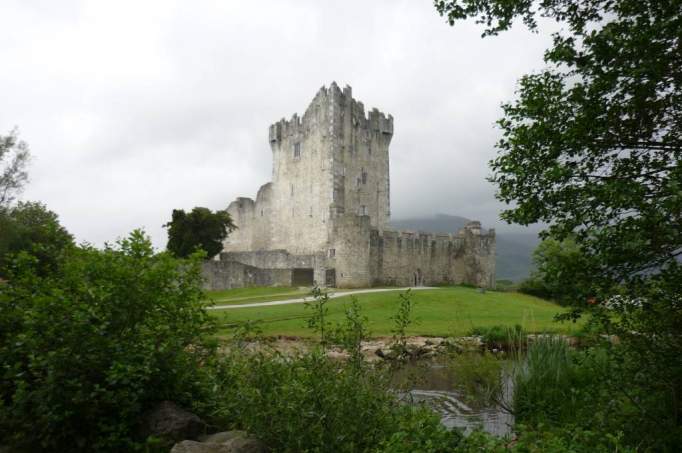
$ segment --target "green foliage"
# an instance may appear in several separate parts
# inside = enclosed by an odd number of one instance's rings
[[[312,293],[314,298],[313,302],[305,302],[304,307],[313,311],[313,314],[308,318],[307,325],[312,331],[319,335],[319,341],[323,348],[326,348],[330,342],[330,338],[332,326],[328,319],[328,309],[326,306],[329,301],[329,296],[327,292],[321,290],[318,286],[314,286]]]
[[[276,353],[243,354],[235,350],[220,361],[220,366],[216,368],[215,385],[207,412],[212,412],[215,424],[243,429],[257,434],[273,451],[284,452],[315,451],[340,452],[372,451],[380,445],[394,445],[398,438],[414,439],[418,446],[437,442],[453,444],[456,434],[449,434],[431,413],[400,405],[387,385],[387,380],[383,374],[369,367],[358,369],[344,362],[330,360],[319,351],[295,357],[283,357]]]
[[[42,275],[56,272],[65,257],[65,253],[73,247],[73,237],[59,224],[58,217],[54,212],[48,210],[45,205],[37,202],[22,202],[17,205],[0,211],[0,264],[0,277],[7,278],[9,267],[16,254],[23,252],[35,257],[35,271]]]
[[[519,291],[539,297],[555,300],[560,303],[569,303],[579,300],[582,285],[572,279],[572,276],[581,274],[583,268],[587,266],[584,255],[572,237],[568,236],[564,240],[560,241],[550,238],[544,239],[533,252],[533,259],[535,270],[530,277],[519,285]]]
[[[358,369],[364,365],[364,357],[362,353],[362,342],[368,339],[370,334],[367,328],[368,318],[362,314],[361,307],[356,297],[352,296],[351,297],[349,306],[344,307],[345,313],[344,322],[337,324],[333,335],[334,343],[341,345],[349,354],[349,363]]]
[[[527,429],[523,426],[518,426],[515,440],[500,438],[481,431],[476,431],[461,441],[457,448],[453,451],[463,453],[491,452],[498,453],[508,452],[521,453],[542,453],[546,452],[559,453],[607,453],[616,452],[631,453],[637,450],[624,447],[621,436],[600,433],[592,430],[586,430],[579,427],[570,427],[559,429]]]
[[[392,336],[391,350],[397,358],[406,358],[408,354],[407,339],[407,329],[414,323],[413,316],[414,305],[411,292],[409,288],[405,293],[399,293],[400,302],[396,314],[390,318],[394,321],[394,326],[391,330]]]
[[[28,174],[26,169],[30,156],[28,145],[24,142],[18,139],[18,134],[16,128],[5,136],[0,136],[0,210],[5,209],[14,201],[17,194],[21,191],[28,180]]]
[[[0,359],[2,378],[0,382],[0,437],[4,442],[33,451],[132,451],[140,446],[133,438],[132,433],[139,414],[155,401],[169,399],[188,405],[201,398],[204,386],[202,364],[212,353],[202,340],[210,325],[201,288],[200,257],[195,256],[189,261],[176,260],[166,253],[155,254],[147,236],[137,230],[128,237],[102,250],[86,247],[76,249],[63,264],[58,276],[36,274],[36,258],[22,253],[15,262],[7,283],[0,287]]]
[[[546,441],[545,436],[560,442],[577,442],[581,447],[580,451],[591,451],[585,447],[591,446],[597,451],[610,451],[605,446],[627,445],[649,448],[659,451],[666,451],[679,444],[680,434],[674,427],[674,421],[664,419],[648,420],[642,417],[640,405],[650,396],[659,404],[665,404],[658,392],[647,396],[623,380],[619,362],[607,346],[596,347],[581,351],[572,350],[561,338],[541,337],[530,345],[526,359],[513,372],[514,386],[513,407],[517,422],[530,438]]]
[[[584,402],[572,397],[589,382],[580,382],[576,364],[573,360],[573,356],[566,342],[560,338],[552,337],[538,337],[528,349],[526,359],[517,366],[514,373],[514,412],[518,422],[536,424],[549,422],[554,425],[558,425],[563,421],[571,421],[578,408],[577,405]]]
[[[229,213],[225,210],[219,210],[214,213],[210,209],[202,207],[195,207],[189,214],[182,210],[173,210],[171,221],[164,225],[168,230],[168,239],[167,250],[177,257],[184,258],[189,256],[198,249],[203,250],[209,260],[221,252],[223,247],[222,242],[236,227],[233,223]]]
[[[456,447],[460,444],[463,438],[462,434],[458,430],[449,431],[441,424],[439,418],[431,411],[422,407],[415,407],[405,406],[400,409],[401,412],[397,430],[381,443],[377,449],[372,451],[387,453],[411,453],[415,452],[428,453],[443,453],[455,451]]]

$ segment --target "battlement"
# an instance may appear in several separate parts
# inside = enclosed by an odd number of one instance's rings
[[[393,135],[393,117],[374,108],[365,113],[363,103],[354,99],[352,95],[352,88],[347,85],[342,91],[335,82],[328,87],[322,86],[310,103],[302,117],[295,112],[289,120],[283,118],[269,126],[269,140],[271,144],[278,144],[286,137],[301,135],[307,135],[313,129],[323,127],[323,134],[337,132],[342,125],[346,115],[350,114],[350,120],[353,128],[376,133],[389,137]]]

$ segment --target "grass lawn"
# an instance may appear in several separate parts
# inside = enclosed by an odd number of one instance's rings
[[[208,294],[210,300],[218,305],[244,304],[268,301],[282,300],[299,298],[310,294],[311,288],[297,287],[248,287],[246,288],[239,288],[220,291],[209,291]]]
[[[412,292],[412,297],[415,304],[413,319],[418,322],[408,330],[409,335],[456,336],[466,335],[474,327],[521,324],[529,332],[547,332],[574,333],[579,330],[579,326],[569,323],[560,324],[553,321],[554,315],[563,311],[562,307],[538,298],[518,293],[489,291],[482,294],[475,289],[462,287],[450,287]],[[249,320],[254,321],[259,320],[264,335],[287,335],[309,337],[314,335],[305,326],[311,311],[302,304],[285,305],[211,311],[212,315],[217,316],[224,326],[223,333],[227,333],[229,326]],[[390,318],[394,315],[399,304],[398,291],[391,292],[360,294],[356,295],[362,307],[363,313],[369,320],[369,326],[372,336],[390,336],[393,323]],[[334,323],[342,320],[344,307],[351,300],[348,296],[330,300],[327,306],[329,310],[329,320]]]

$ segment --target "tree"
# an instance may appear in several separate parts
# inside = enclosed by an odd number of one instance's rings
[[[461,19],[473,18],[487,27],[482,35],[495,35],[510,28],[517,18],[536,31],[538,15],[562,24],[562,31],[553,34],[553,45],[544,55],[546,69],[521,77],[516,100],[502,105],[504,116],[497,122],[502,131],[497,157],[491,161],[491,181],[498,186],[497,198],[514,206],[501,213],[504,220],[525,225],[545,221],[550,227],[542,235],[560,241],[572,236],[585,257],[582,268],[560,275],[563,282],[579,281],[570,301],[577,307],[572,316],[589,309],[609,332],[617,334],[622,341],[620,388],[632,385],[636,394],[629,399],[640,415],[632,419],[632,433],[649,428],[648,445],[671,446],[670,438],[682,439],[682,362],[678,353],[682,348],[682,272],[680,261],[682,251],[682,2],[675,0],[435,0],[435,7],[452,24]],[[612,308],[608,315],[604,313],[604,305]]]
[[[0,209],[6,208],[14,200],[16,196],[23,188],[28,179],[28,175],[26,169],[30,156],[28,145],[24,142],[19,140],[17,130],[15,129],[5,136],[0,136]]]
[[[590,267],[585,263],[585,256],[573,238],[570,236],[561,241],[559,241],[550,237],[542,241],[533,252],[533,260],[535,268],[530,277],[521,283],[519,291],[537,296],[554,300],[563,304],[572,302],[577,298],[576,293],[580,294],[580,289],[586,286],[591,278],[589,274],[584,273],[583,270]],[[567,280],[566,276],[571,276]]]
[[[13,450],[91,452],[143,451],[135,437],[135,425],[142,413],[156,402],[170,399],[187,406],[202,400],[208,385],[204,378],[204,369],[214,350],[204,341],[212,332],[210,318],[205,308],[199,255],[187,260],[178,260],[166,253],[155,254],[147,236],[136,230],[128,237],[101,251],[88,246],[76,248],[68,257],[58,275],[41,276],[35,273],[34,258],[26,253],[18,256],[8,281],[0,287],[0,363],[3,369],[0,384],[0,438]]]
[[[57,214],[48,210],[44,204],[37,202],[21,202],[14,206],[0,211],[0,273],[0,277],[6,277],[8,269],[16,255],[22,252],[27,253],[36,258],[35,264],[38,272],[42,275],[56,271],[64,258],[64,253],[74,246],[73,236],[59,223]]]
[[[189,214],[182,210],[173,210],[171,221],[164,225],[168,230],[168,240],[167,249],[177,257],[186,257],[198,249],[205,250],[208,260],[222,251],[222,241],[236,228],[227,210],[219,210],[214,213],[206,207],[196,207]]]

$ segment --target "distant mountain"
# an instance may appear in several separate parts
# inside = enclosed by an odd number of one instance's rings
[[[497,253],[496,268],[496,279],[507,279],[517,282],[528,277],[533,267],[532,260],[532,252],[536,248],[540,241],[536,232],[522,232],[518,233],[498,233],[496,237],[496,249]]]
[[[525,232],[503,233],[497,232],[496,241],[497,252],[496,267],[496,278],[519,281],[529,276],[532,268],[532,252],[537,246],[540,241],[536,232]],[[391,220],[391,226],[398,230],[412,230],[432,233],[455,232],[464,227],[470,220],[464,217],[442,214],[438,214],[431,217],[426,217]]]

